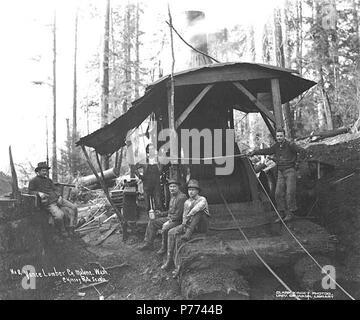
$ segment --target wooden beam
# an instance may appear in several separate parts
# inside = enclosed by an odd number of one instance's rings
[[[250,189],[252,201],[258,201],[259,199],[258,181],[256,176],[251,166],[250,160],[247,157],[246,159],[242,159],[246,172],[247,172]]]
[[[177,129],[181,124],[189,115],[202,99],[209,91],[214,85],[212,83],[211,85],[207,85],[197,96],[189,105],[183,112],[176,121],[175,124],[175,128]]]
[[[193,85],[208,84],[214,84],[220,82],[232,82],[252,80],[263,79],[270,79],[275,77],[279,73],[273,70],[259,68],[255,71],[253,66],[242,65],[242,66],[225,67],[199,68],[195,72],[191,73],[184,72],[183,74],[177,74],[175,78],[175,86]]]
[[[272,96],[274,111],[276,121],[275,121],[277,129],[278,128],[282,128],[284,127],[284,123],[282,109],[281,97],[280,92],[280,87],[279,80],[280,79],[276,78],[275,79],[271,79],[271,84]]]
[[[171,130],[170,145],[170,156],[174,156],[176,158],[178,157],[178,146],[177,141],[175,135],[176,131],[175,126],[175,117],[174,113],[175,97],[175,93],[174,80],[172,76],[171,79],[167,89],[168,97],[168,113],[169,129]],[[172,171],[171,169],[170,174],[170,179],[178,179],[177,172],[177,170]],[[178,159],[173,159],[175,160],[171,160],[171,165],[175,166],[175,169],[178,163]],[[174,172],[176,173],[174,176]]]
[[[257,100],[257,98],[240,83],[238,82],[232,82],[234,86],[238,89],[249,98],[250,101],[263,113],[272,121],[275,123],[276,122],[275,119],[274,115],[261,103]]]
[[[105,178],[104,173],[102,168],[100,159],[98,154],[96,151],[96,158],[100,171],[103,183],[107,193],[108,193],[108,187],[107,187]]]
[[[264,114],[261,114],[262,117],[270,132],[274,139],[276,139],[276,132],[274,128],[269,121],[267,117],[266,118]]]
[[[174,107],[174,94],[171,83],[170,84],[168,87],[167,94],[168,92],[168,115],[169,129],[171,129],[175,128],[175,124]]]

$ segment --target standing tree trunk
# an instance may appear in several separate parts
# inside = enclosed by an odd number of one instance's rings
[[[359,8],[358,4],[356,0],[352,0],[353,23],[353,25],[355,33],[355,46],[357,54],[356,60],[355,71],[354,69],[355,74],[356,96],[356,102],[355,102],[358,107],[358,118],[355,123],[352,129],[353,129],[354,132],[358,132],[360,129],[360,33],[359,24],[360,26],[359,19]]]
[[[124,54],[125,84],[126,90],[125,94],[125,98],[123,104],[123,113],[127,112],[129,104],[131,100],[131,45],[132,47],[131,40],[131,8],[129,3],[126,7],[125,15],[124,20]]]
[[[140,95],[139,93],[140,81],[140,51],[139,53],[140,43],[139,39],[140,35],[139,25],[140,13],[139,2],[137,2],[136,7],[135,28],[135,79],[134,87],[135,95],[135,99],[138,99]]]
[[[281,18],[281,13],[279,8],[274,9],[274,44],[275,60],[277,65],[281,67],[285,67],[285,62],[284,43],[282,35]],[[288,137],[292,139],[294,135],[293,132],[292,117],[291,119],[290,104],[285,102],[282,107],[284,118],[285,130]],[[286,42],[285,45],[286,47]]]
[[[68,159],[72,162],[70,167],[73,174],[74,176],[76,173],[76,164],[75,147],[75,143],[77,139],[77,47],[78,25],[78,11],[76,11],[75,22],[75,29],[74,50],[74,54],[73,77],[73,121],[72,128],[71,151],[71,157]]]
[[[70,127],[69,118],[66,118],[67,132],[66,148],[67,150],[67,157],[65,165],[65,169],[69,171],[67,172],[71,172],[73,168],[72,165],[72,140],[73,142],[70,132]]]
[[[102,70],[103,72],[102,85],[101,108],[101,125],[103,126],[108,123],[109,109],[109,49],[110,23],[109,25],[110,17],[110,0],[107,0],[106,7],[105,19],[104,34],[103,60]],[[103,166],[105,170],[109,169],[109,156],[103,156],[102,158]]]
[[[58,182],[57,161],[57,151],[56,130],[56,53],[57,55],[56,46],[56,11],[54,11],[53,30],[53,83],[52,87],[53,95],[53,135],[52,156],[52,178],[54,182]]]
[[[302,13],[302,0],[297,0],[296,3],[296,67],[298,71],[300,76],[302,76],[302,49],[303,43],[302,36],[303,38],[302,31],[302,22],[303,18]],[[297,105],[296,109],[294,111],[294,119],[295,125],[298,130],[302,129],[302,102],[300,101]],[[298,98],[301,99],[302,97]]]
[[[257,115],[256,113],[250,113],[245,117],[246,121],[245,127],[248,127],[248,131],[247,129],[248,134],[249,148],[253,150],[256,146],[255,125],[256,125]],[[253,26],[251,26],[249,31],[248,48],[248,53],[251,58],[251,61],[254,62],[256,61],[256,54],[255,35],[255,31]]]
[[[317,1],[315,1],[315,28],[315,33],[314,38],[315,50],[317,55],[316,59],[316,63],[319,79],[319,86],[320,92],[322,99],[322,103],[318,103],[319,125],[320,130],[323,126],[321,116],[322,112],[325,116],[325,122],[327,130],[333,130],[333,122],[330,101],[327,94],[325,87],[325,81],[323,69],[326,67],[326,70],[329,71],[330,67],[327,61],[329,60],[329,43],[326,30],[324,30],[323,9],[324,4]]]
[[[334,91],[333,98],[333,107],[338,105],[339,87],[338,83],[339,77],[339,55],[338,48],[339,44],[337,28],[337,13],[335,0],[331,0],[329,4],[330,10],[332,13],[330,17],[331,21],[330,30],[329,29],[330,37],[330,45],[329,49],[332,62],[333,84],[334,88],[333,93]],[[332,130],[334,126],[333,122],[332,124]],[[330,122],[332,122],[332,118]]]
[[[48,129],[48,120],[47,116],[45,116],[46,128],[46,162],[49,167],[49,141],[48,136],[49,138]]]

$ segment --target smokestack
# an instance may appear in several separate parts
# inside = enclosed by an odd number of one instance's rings
[[[185,11],[186,18],[188,31],[191,35],[189,41],[189,42],[193,47],[202,52],[208,54],[208,47],[207,36],[206,32],[201,29],[201,22],[203,22],[205,18],[205,13],[201,11]],[[191,49],[191,54],[189,63],[189,67],[192,68],[212,63],[211,59]]]

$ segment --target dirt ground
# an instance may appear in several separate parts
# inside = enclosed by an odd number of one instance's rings
[[[156,251],[146,252],[139,251],[137,248],[141,242],[140,236],[132,235],[124,244],[122,240],[122,234],[116,232],[100,245],[84,244],[82,240],[72,241],[67,241],[55,250],[63,253],[62,260],[63,268],[82,268],[85,270],[91,270],[95,267],[102,267],[106,268],[114,266],[123,265],[121,267],[115,268],[108,271],[109,274],[103,277],[110,282],[103,285],[97,286],[97,290],[93,288],[89,288],[84,290],[77,290],[80,286],[76,284],[61,283],[61,281],[55,283],[54,289],[49,292],[49,299],[98,300],[100,295],[109,300],[141,300],[182,299],[179,290],[179,286],[169,273],[162,271],[160,267],[164,259],[156,255]],[[160,249],[160,241],[156,239],[155,244],[156,249]],[[86,295],[82,296],[77,295],[79,291]]]
[[[317,188],[318,192],[318,203],[314,209],[315,215],[319,217],[322,224],[328,231],[336,235],[340,242],[338,247],[339,257],[351,277],[360,280],[360,173],[360,134],[355,135],[345,134],[336,137],[330,138],[318,143],[309,144],[308,150],[312,157],[334,165],[335,169],[334,173],[320,182]],[[341,181],[337,180],[348,177]]]
[[[48,299],[99,299],[100,294],[106,299],[130,300],[135,299],[183,299],[177,281],[172,278],[171,274],[165,272],[160,269],[163,259],[157,256],[155,252],[144,252],[137,250],[143,235],[139,234],[130,236],[126,243],[122,243],[122,234],[117,231],[100,245],[95,247],[92,242],[86,243],[79,239],[74,242],[68,241],[53,249],[60,255],[63,266],[75,266],[87,269],[99,266],[106,268],[127,263],[122,267],[111,269],[105,278],[109,281],[105,284],[98,286],[97,289],[89,288],[78,291],[79,285],[56,282],[54,288],[49,292]],[[307,159],[317,159],[334,165],[335,169],[332,173],[319,181],[316,187],[317,193],[317,201],[308,214],[314,216],[317,222],[325,227],[331,234],[335,234],[339,240],[337,253],[342,269],[348,279],[354,283],[360,283],[360,181],[359,177],[360,159],[360,135],[346,134],[314,143],[303,144],[308,152]],[[279,289],[279,284],[270,277],[259,274],[254,280],[252,289],[253,297],[260,299],[273,299],[273,291]],[[335,184],[333,182],[355,172],[355,174],[344,180]],[[155,241],[156,250],[160,247],[160,238]],[[360,292],[359,287],[353,286],[353,290]],[[305,163],[301,166],[304,170]],[[305,171],[301,170],[304,176]]]

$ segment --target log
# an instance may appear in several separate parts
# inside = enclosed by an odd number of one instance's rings
[[[303,257],[305,253],[298,243],[284,230],[280,236],[273,236],[249,239],[251,247],[246,240],[229,239],[221,238],[216,235],[212,236],[206,236],[204,240],[193,242],[181,247],[181,251],[177,252],[177,265],[180,277],[185,273],[192,272],[193,270],[206,269],[212,266],[221,264],[221,265],[234,270],[246,270],[250,268],[259,267],[263,266],[261,262],[256,256],[253,251],[254,248],[262,258],[271,266],[279,266],[291,264]],[[334,253],[336,240],[332,237],[321,227],[309,221],[301,220],[292,223],[291,227],[297,238],[310,253],[329,254]]]
[[[187,273],[181,280],[181,293],[186,299],[209,300],[249,300],[249,286],[247,281],[240,275],[236,272],[228,268],[214,267],[208,269]]]
[[[93,173],[92,175],[90,175],[79,178],[78,183],[80,185],[85,186],[98,185],[98,182],[96,177]],[[117,169],[116,168],[113,168],[106,170],[103,172],[104,174],[105,181],[112,180],[118,177],[119,174]],[[100,176],[100,173],[97,174]]]
[[[352,128],[341,128],[333,130],[320,132],[316,132],[306,136],[301,137],[294,139],[297,141],[303,140],[309,138],[311,138],[311,142],[315,142],[326,138],[331,137],[342,134],[348,133],[351,129]]]

